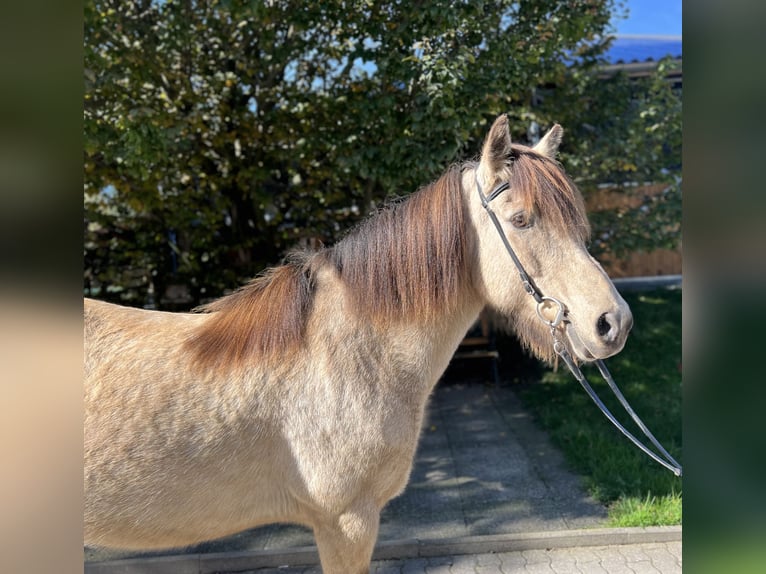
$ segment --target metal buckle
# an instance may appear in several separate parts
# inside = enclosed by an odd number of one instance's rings
[[[555,329],[563,320],[565,312],[563,303],[553,297],[543,296],[537,304],[536,309],[539,318],[552,329]],[[543,314],[544,311],[550,311],[550,304],[556,305],[557,309],[553,320],[548,320]],[[543,307],[548,307],[548,309],[543,309]]]

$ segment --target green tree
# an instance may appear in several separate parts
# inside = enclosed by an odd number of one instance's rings
[[[609,20],[622,5],[614,0],[546,0],[474,2],[330,1],[325,2],[206,0],[87,0],[85,6],[85,243],[86,284],[102,287],[100,296],[140,305],[145,302],[150,283],[159,296],[170,283],[190,286],[191,305],[243,282],[300,241],[332,241],[388,196],[409,193],[436,176],[451,160],[476,151],[488,120],[500,112],[510,112],[516,141],[525,141],[532,120],[546,126],[557,120],[572,132],[583,120],[568,114],[573,102],[555,98],[539,106],[534,97],[536,87],[559,85],[573,98],[599,86],[592,80],[608,40]],[[565,163],[574,175],[581,166],[567,163],[598,152],[571,144]]]
[[[620,257],[632,252],[677,247],[681,240],[682,128],[681,93],[667,77],[678,63],[669,57],[657,63],[656,68],[644,76],[631,78],[624,71],[585,75],[581,81],[564,80],[544,106],[546,110],[543,115],[550,114],[569,127],[561,158],[585,195],[607,185],[634,200],[616,209],[591,213],[591,220],[594,231],[592,252]],[[660,194],[646,194],[647,184],[664,187]],[[569,70],[567,74],[577,74],[578,70]]]

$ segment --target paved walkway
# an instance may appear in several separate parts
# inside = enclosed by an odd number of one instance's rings
[[[370,574],[564,574],[676,574],[682,573],[681,540],[674,542],[528,550],[522,551],[426,557],[408,559],[378,560],[372,563]],[[318,566],[300,567],[266,568],[248,571],[241,574],[322,574]]]
[[[403,495],[391,501],[383,511],[373,572],[603,572],[672,573],[681,571],[680,529],[604,529],[606,510],[586,494],[579,479],[566,468],[563,458],[523,410],[514,391],[508,385],[492,386],[475,383],[439,383],[432,399],[408,487]],[[131,554],[85,549],[86,573],[147,572],[243,572],[320,572],[316,569],[288,568],[284,566],[317,564],[311,531],[297,526],[277,525],[248,531],[181,551],[145,554]]]

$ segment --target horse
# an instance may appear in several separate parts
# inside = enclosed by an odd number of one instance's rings
[[[630,310],[600,265],[587,252],[589,226],[581,194],[555,158],[564,130],[555,124],[533,148],[511,142],[507,115],[500,115],[489,129],[478,160],[452,165],[437,180],[370,216],[333,246],[290,253],[283,262],[237,290],[190,313],[173,313],[124,307],[95,300],[85,300],[84,534],[86,546],[131,549],[179,548],[273,522],[297,523],[312,528],[323,572],[330,574],[368,573],[383,506],[404,490],[411,470],[428,398],[463,337],[485,307],[507,318],[528,350],[545,361],[552,361],[551,329],[580,363],[610,356],[622,350],[633,321]],[[477,192],[477,184],[489,189],[500,181],[511,186],[492,202],[501,230],[540,289],[564,302],[566,319],[552,327],[538,318],[535,303],[526,293]]]

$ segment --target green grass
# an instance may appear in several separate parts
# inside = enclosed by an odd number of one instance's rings
[[[610,525],[619,526],[680,525],[682,517],[682,481],[637,449],[604,417],[562,363],[556,373],[551,369],[542,370],[542,382],[530,382],[533,377],[525,377],[519,388],[522,399],[563,452],[574,469],[586,477],[587,487],[593,496],[608,507]],[[619,387],[634,409],[664,447],[682,464],[681,445],[681,291],[660,290],[644,293],[628,293],[625,297],[634,315],[634,326],[624,350],[606,362]],[[593,387],[612,413],[639,439],[644,436],[615,399],[595,367],[584,367],[584,372]]]
[[[681,520],[682,498],[680,493],[673,493],[659,498],[650,494],[643,499],[632,497],[619,498],[610,507],[610,523],[614,526],[622,527],[668,525],[678,524]]]

